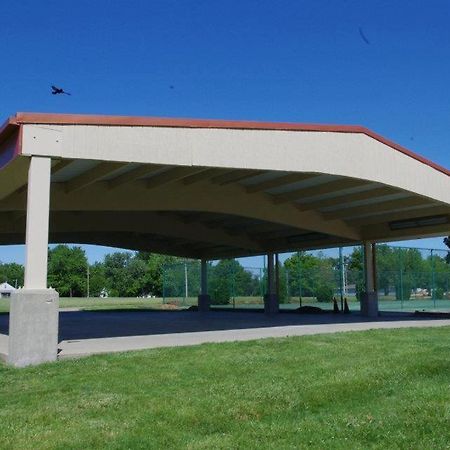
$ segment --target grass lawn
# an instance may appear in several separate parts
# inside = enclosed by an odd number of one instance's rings
[[[138,309],[167,309],[186,308],[197,303],[197,297],[181,298],[143,298],[89,298],[60,298],[60,308],[78,308],[84,310]],[[380,311],[409,311],[413,312],[417,310],[440,311],[450,311],[450,300],[415,299],[403,302],[389,298],[380,297],[379,302]],[[237,297],[227,305],[217,305],[221,307],[235,308],[263,308],[264,303],[262,297]],[[318,306],[324,309],[332,310],[332,303],[318,303],[316,299],[311,297],[304,297],[302,301],[302,306]],[[292,297],[290,303],[279,304],[281,309],[295,309],[300,307],[298,297]],[[9,299],[0,299],[0,313],[9,311]],[[359,302],[352,298],[349,301],[350,310],[359,311],[360,307]]]
[[[237,448],[285,449],[292,448],[355,448],[444,449],[450,446],[450,328],[429,329],[380,330],[376,331],[205,345],[98,356],[77,360],[68,360],[32,368],[13,369],[0,365],[0,449],[113,449],[186,448],[190,449]]]

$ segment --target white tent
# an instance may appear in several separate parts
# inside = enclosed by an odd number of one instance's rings
[[[16,289],[12,286],[6,282],[5,282],[1,284],[0,285],[0,296],[1,298],[6,297],[10,297],[11,293],[15,291]]]

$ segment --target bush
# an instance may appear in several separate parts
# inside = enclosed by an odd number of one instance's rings
[[[441,300],[444,299],[444,289],[440,288],[436,288],[434,294],[434,298],[437,299]]]
[[[211,293],[211,303],[215,305],[226,305],[230,303],[230,296],[228,290],[225,286],[221,286],[221,287],[214,289]]]
[[[331,302],[333,298],[333,289],[331,285],[326,284],[322,284],[321,286],[320,284],[316,290],[316,297],[318,302]]]
[[[402,284],[398,283],[396,286],[396,299],[399,300],[410,300],[412,288],[413,288],[413,284],[412,282],[408,280],[404,280]]]
[[[358,280],[356,283],[355,290],[356,288],[356,299],[359,301],[361,301],[363,293],[365,292],[365,282],[362,280]]]

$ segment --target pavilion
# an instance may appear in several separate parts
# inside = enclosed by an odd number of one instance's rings
[[[268,259],[268,284],[264,310],[272,314],[278,311],[276,284],[276,255],[280,252],[364,244],[365,290],[361,306],[362,313],[371,316],[377,315],[375,243],[447,234],[450,229],[450,171],[362,127],[346,126],[107,116],[18,113],[0,127],[0,245],[26,243],[25,287],[13,293],[11,301],[8,360],[11,365],[22,366],[56,359],[58,338],[58,293],[47,287],[47,252],[49,243],[87,243],[142,250],[200,259],[203,263],[199,310],[206,311],[209,306],[206,278],[206,261],[214,259],[266,254]]]

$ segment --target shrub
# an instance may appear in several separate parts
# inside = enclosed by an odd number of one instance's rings
[[[226,305],[230,303],[230,298],[229,291],[225,286],[221,286],[221,287],[214,289],[211,293],[211,303],[217,305]]]
[[[413,286],[412,282],[408,280],[404,280],[402,284],[398,283],[396,286],[396,299],[399,300],[410,300],[411,294],[411,293]]]
[[[322,284],[317,287],[316,292],[316,297],[318,302],[331,302],[333,298],[333,289],[331,285],[326,284]]]
[[[444,299],[444,289],[443,289],[439,287],[435,289],[434,296],[435,299],[440,299],[438,300]]]

